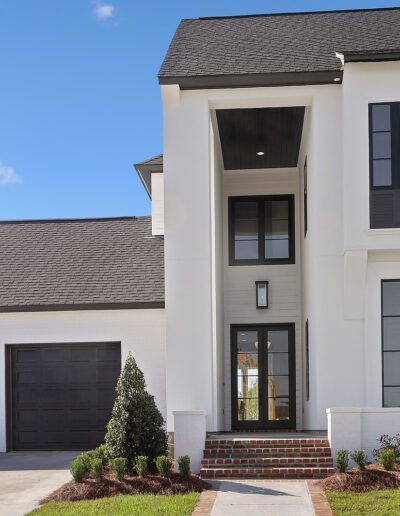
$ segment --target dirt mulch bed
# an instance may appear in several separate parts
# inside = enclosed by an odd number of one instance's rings
[[[366,466],[366,471],[360,471],[356,468],[348,472],[334,475],[320,481],[319,484],[325,491],[340,491],[363,492],[387,489],[396,489],[400,488],[400,465],[395,465],[394,471],[385,471],[377,462]]]
[[[210,485],[198,477],[193,475],[188,478],[182,478],[179,474],[173,473],[169,479],[154,475],[150,475],[144,478],[136,476],[125,475],[123,481],[119,481],[112,472],[107,471],[100,482],[88,477],[81,483],[71,481],[65,484],[41,501],[41,504],[51,502],[74,501],[94,499],[108,497],[123,494],[156,494],[165,495],[185,493],[194,491],[200,492],[211,487]]]

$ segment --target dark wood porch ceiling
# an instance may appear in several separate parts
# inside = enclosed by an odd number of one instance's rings
[[[305,107],[280,107],[274,108],[239,109],[216,110],[216,113],[223,157],[225,170],[296,167],[298,163],[299,150],[301,141]]]

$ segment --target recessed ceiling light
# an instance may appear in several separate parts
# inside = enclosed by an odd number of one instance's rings
[[[262,151],[258,151],[260,152],[257,152],[258,157],[259,156],[263,156],[265,153]]]
[[[334,78],[334,82],[340,82],[341,79],[339,77],[335,77],[337,78]]]

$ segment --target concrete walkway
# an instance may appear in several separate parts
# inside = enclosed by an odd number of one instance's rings
[[[305,481],[243,480],[223,480],[213,482],[213,485],[219,489],[213,508],[211,512],[211,516],[226,516],[230,515],[251,516],[314,516],[314,511],[310,495]]]
[[[0,515],[9,516],[22,516],[37,507],[39,501],[66,482],[70,480],[69,465],[78,452],[12,452],[0,454]]]

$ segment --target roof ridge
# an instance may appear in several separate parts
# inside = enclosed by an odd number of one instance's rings
[[[194,18],[190,18],[182,19],[182,21],[191,21],[221,19],[247,18],[264,17],[283,16],[306,15],[338,13],[357,12],[364,12],[385,11],[400,10],[400,6],[395,6],[391,7],[364,8],[352,9],[341,9],[333,10],[311,11],[298,11],[286,12],[264,13],[254,14],[234,15],[210,16]]]
[[[137,220],[147,218],[151,218],[151,215],[143,215],[139,216],[125,216],[103,217],[94,217],[72,218],[55,218],[33,219],[26,219],[4,220],[0,220],[0,224],[8,224],[37,223],[51,223],[58,222],[56,223],[79,222],[97,222],[106,221],[129,220]]]

